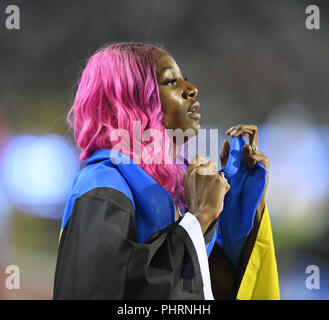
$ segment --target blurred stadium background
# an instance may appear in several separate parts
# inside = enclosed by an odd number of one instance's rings
[[[185,76],[198,87],[202,111],[202,126],[209,128],[219,128],[222,133],[235,123],[256,123],[260,129],[260,149],[269,156],[271,163],[267,201],[271,217],[276,248],[282,299],[329,299],[329,89],[329,23],[329,1],[282,0],[214,1],[187,0],[149,1],[145,0],[99,1],[1,1],[0,7],[0,299],[51,299],[61,215],[75,174],[79,167],[77,153],[72,136],[64,119],[73,99],[79,74],[89,56],[101,46],[115,41],[140,41],[163,44],[176,60]],[[319,5],[321,17],[321,29],[310,31],[305,28],[305,7],[310,4]],[[5,25],[5,7],[11,4],[19,5],[21,17],[21,30],[6,30]],[[7,290],[5,267],[16,264],[20,269],[20,290]],[[308,290],[305,285],[307,265],[317,265],[320,270],[320,290]]]

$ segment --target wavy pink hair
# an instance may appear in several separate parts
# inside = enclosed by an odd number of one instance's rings
[[[116,143],[110,139],[111,133],[116,129],[124,129],[129,132],[130,140],[133,136],[133,121],[139,121],[141,125],[141,136],[148,129],[156,129],[166,137],[165,127],[162,122],[163,116],[157,80],[156,65],[157,53],[160,48],[150,44],[127,42],[115,43],[99,50],[89,59],[81,77],[73,106],[68,114],[67,119],[74,132],[77,145],[81,150],[80,160],[85,160],[93,152],[100,149],[112,149]],[[164,188],[169,192],[180,208],[185,209],[183,197],[184,193],[183,186],[183,173],[179,166],[174,163],[147,164],[142,160],[139,166]],[[132,142],[130,150],[121,151],[133,159]],[[142,151],[148,143],[141,141]],[[162,156],[167,153],[162,144]]]

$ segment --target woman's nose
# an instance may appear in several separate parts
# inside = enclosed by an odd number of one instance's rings
[[[190,97],[196,97],[198,93],[198,89],[194,86],[191,84],[190,83],[182,93],[183,98],[188,99]]]

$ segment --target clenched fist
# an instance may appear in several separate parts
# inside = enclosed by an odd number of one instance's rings
[[[212,161],[208,161],[202,157],[197,155],[194,160],[194,164],[190,164],[184,175],[184,184],[185,200],[190,213],[194,214],[200,223],[203,234],[212,222],[219,217],[220,212],[222,211],[224,198],[230,187],[225,177],[219,174],[218,171],[217,163]]]

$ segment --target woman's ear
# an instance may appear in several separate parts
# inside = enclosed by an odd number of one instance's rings
[[[222,150],[220,154],[220,159],[222,168],[224,168],[226,165],[228,158],[230,150],[230,144],[228,140],[225,140],[223,143]]]

